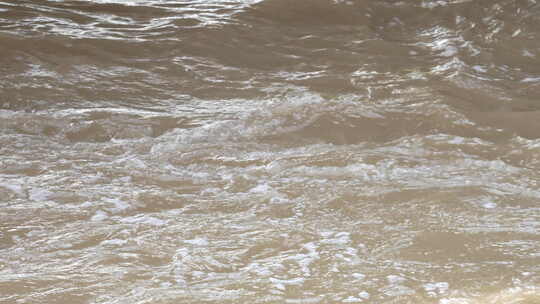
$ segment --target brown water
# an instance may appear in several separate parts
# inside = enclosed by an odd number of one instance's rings
[[[349,303],[540,304],[540,2],[533,0],[416,0],[398,1],[264,0],[260,1],[70,0],[0,0],[0,303],[138,303]]]

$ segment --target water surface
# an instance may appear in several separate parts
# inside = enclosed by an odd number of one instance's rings
[[[345,303],[540,304],[540,3],[534,0],[423,0],[393,1],[269,0],[255,1],[1,0],[0,9],[0,303],[152,303]]]

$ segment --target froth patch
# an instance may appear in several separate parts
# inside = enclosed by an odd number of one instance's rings
[[[167,223],[163,220],[159,219],[155,217],[143,215],[139,215],[135,216],[129,217],[119,220],[123,223],[136,224],[141,224],[155,226],[162,226],[166,224]]]
[[[173,149],[179,146],[177,144],[239,141],[278,134],[292,132],[300,129],[306,126],[318,117],[321,106],[325,101],[323,98],[315,94],[307,94],[299,96],[293,96],[282,99],[277,99],[254,103],[254,108],[242,114],[238,119],[212,122],[194,129],[178,129],[174,132],[168,134],[174,137],[175,144]],[[160,145],[155,146],[153,151],[167,149],[170,138],[163,138],[167,140],[166,146]]]
[[[314,143],[345,143],[351,141],[358,142],[364,133],[363,128],[375,125],[374,120],[383,119],[375,105],[359,102],[360,96],[343,96],[332,99],[326,99],[317,94],[306,92],[299,92],[284,97],[260,101],[246,102],[246,110],[233,119],[214,121],[209,121],[205,124],[194,128],[184,129],[176,129],[161,136],[159,142],[152,147],[152,154],[157,155],[180,152],[178,150],[193,149],[193,145],[201,145],[208,144],[215,145],[268,140],[272,142],[285,139],[288,143],[307,142]],[[351,134],[356,134],[354,139],[347,138]],[[382,131],[376,128],[376,132]]]
[[[523,288],[517,287],[504,290],[497,293],[491,294],[484,296],[472,298],[446,298],[441,300],[438,304],[536,304],[540,303],[540,288]]]

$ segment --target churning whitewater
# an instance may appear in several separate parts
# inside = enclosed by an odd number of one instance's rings
[[[540,2],[533,0],[259,0],[42,0],[0,0],[0,303],[119,304],[232,303],[540,304]]]

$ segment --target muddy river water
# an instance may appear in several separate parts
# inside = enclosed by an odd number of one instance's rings
[[[231,303],[540,304],[540,2],[533,0],[244,0],[0,0],[0,303],[105,304]]]

